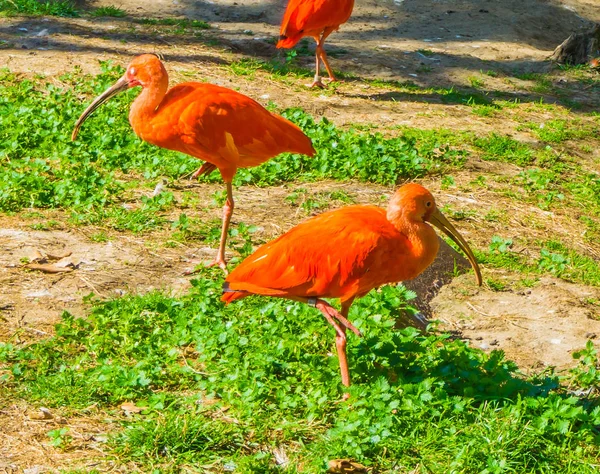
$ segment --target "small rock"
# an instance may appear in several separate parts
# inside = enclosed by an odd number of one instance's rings
[[[499,343],[499,341],[495,339],[491,341],[490,344],[492,346],[497,346]]]
[[[54,417],[48,408],[40,407],[40,409],[36,411],[29,413],[29,418],[33,420],[46,420],[53,419]]]
[[[557,345],[561,344],[561,339],[554,338],[550,340],[551,343]]]
[[[483,350],[487,350],[491,347],[488,344],[484,343],[480,344],[479,347]]]
[[[585,334],[585,338],[588,339],[594,339],[598,336],[597,335],[596,333],[589,332]]]

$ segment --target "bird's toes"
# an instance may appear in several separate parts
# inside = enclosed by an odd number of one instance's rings
[[[218,265],[224,272],[226,277],[228,275],[228,271],[225,260],[216,259],[216,260],[211,262],[203,261],[192,261],[191,266],[184,270],[183,275],[192,275],[199,272],[204,268],[209,268]]]
[[[322,89],[323,89],[326,87],[323,83],[320,77],[317,79],[316,77],[315,79],[311,84],[307,84],[307,87],[311,88],[315,88],[316,87]]]

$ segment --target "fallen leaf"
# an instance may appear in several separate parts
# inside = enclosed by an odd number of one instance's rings
[[[41,271],[45,273],[59,273],[70,272],[74,269],[70,267],[59,267],[53,264],[38,264],[32,263],[24,266],[24,268]]]
[[[139,407],[133,403],[131,402],[124,402],[120,407],[127,415],[133,413],[139,413],[148,408],[146,407]]]
[[[72,255],[72,252],[70,251],[65,251],[61,254],[53,254],[47,253],[46,255],[49,260],[60,260],[64,258],[68,257]]]
[[[328,472],[336,474],[366,473],[369,469],[365,466],[349,459],[338,459],[334,460],[330,460]]]

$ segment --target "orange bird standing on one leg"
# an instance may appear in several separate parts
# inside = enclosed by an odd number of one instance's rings
[[[232,180],[238,168],[257,166],[271,158],[285,152],[299,153],[313,156],[315,152],[310,139],[293,123],[268,111],[257,102],[246,96],[232,90],[211,84],[192,82],[183,83],[168,89],[168,74],[158,57],[152,54],[144,54],[133,59],[122,78],[93,101],[78,119],[71,138],[76,138],[81,125],[96,108],[118,93],[132,87],[141,86],[143,90],[130,107],[129,120],[136,134],[143,140],[158,146],[188,154],[206,162],[193,176],[206,174],[218,168],[226,184],[227,198],[223,210],[223,222],[219,249],[215,262],[226,271],[225,248],[229,224],[234,207],[232,191]]]
[[[475,271],[478,286],[482,284],[480,269],[469,246],[458,232],[436,207],[435,200],[429,191],[417,184],[407,184],[396,191],[386,210],[372,206],[351,206],[324,213],[300,224],[275,240],[262,246],[240,264],[226,279],[222,301],[227,303],[253,294],[291,299],[316,306],[336,331],[336,342],[343,386],[351,385],[346,355],[346,328],[361,336],[360,332],[347,319],[350,306],[355,298],[364,296],[372,289],[388,283],[414,279],[432,263],[438,252],[439,240],[430,223],[442,230],[464,251]],[[321,298],[341,298],[340,313]]]
[[[302,37],[309,36],[314,38],[317,44],[316,49],[316,70],[313,82],[310,86],[324,87],[319,72],[321,59],[332,81],[336,80],[333,71],[330,66],[323,46],[326,39],[332,32],[338,30],[341,24],[345,23],[350,18],[354,4],[354,0],[289,0],[280,29],[280,39],[277,44],[277,48],[292,48]]]

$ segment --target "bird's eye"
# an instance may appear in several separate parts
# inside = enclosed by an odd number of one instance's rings
[[[426,201],[426,206],[429,207],[431,207],[432,203],[433,202],[429,201],[427,203]]]
[[[129,70],[129,74],[132,76],[135,76],[136,72],[135,68],[133,67],[132,66]]]

